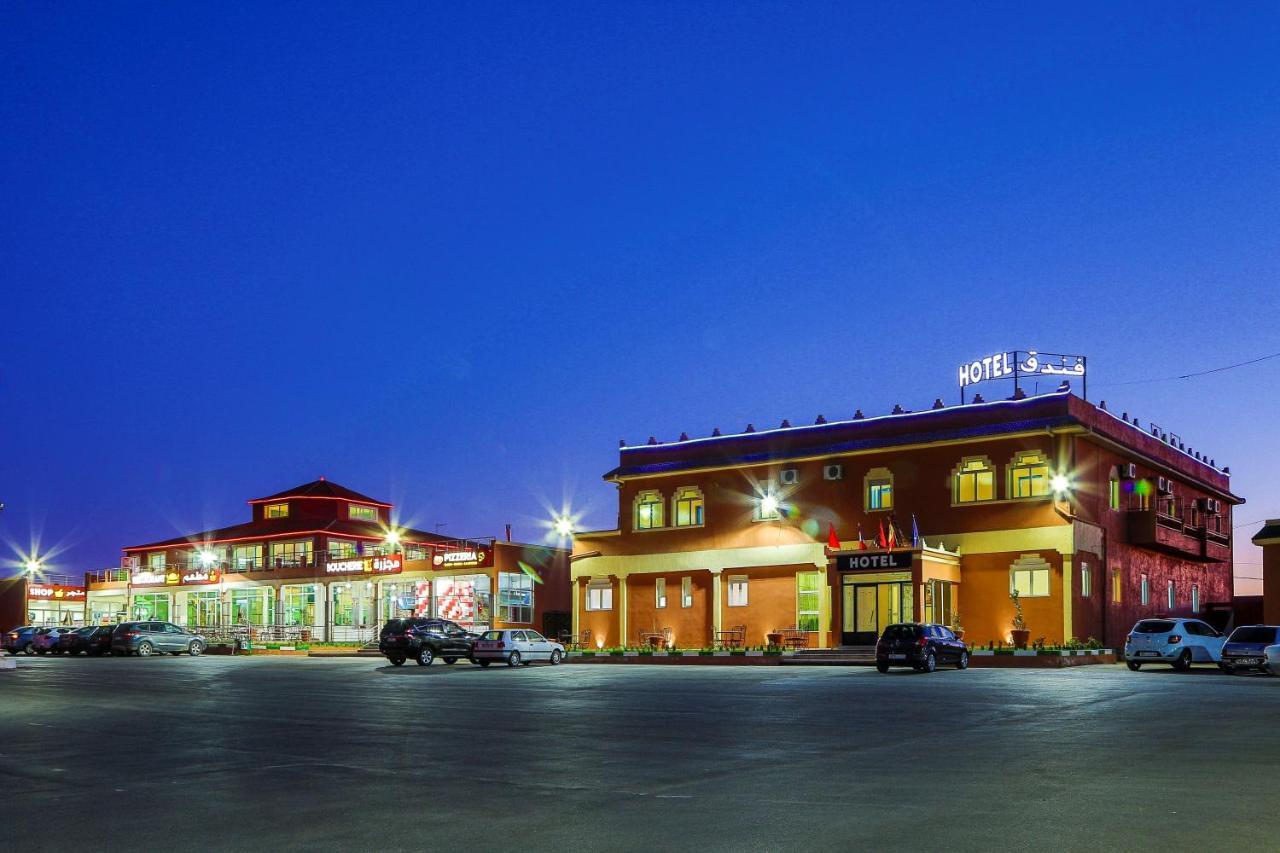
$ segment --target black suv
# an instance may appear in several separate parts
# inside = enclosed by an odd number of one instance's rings
[[[449,665],[461,658],[472,660],[473,643],[479,636],[467,631],[452,621],[434,618],[393,618],[384,625],[380,635],[379,650],[393,666],[401,666],[410,658],[415,659],[420,666],[429,666],[437,656]]]
[[[947,627],[935,624],[911,623],[901,623],[887,626],[876,647],[876,665],[879,672],[884,673],[892,666],[910,666],[918,671],[933,672],[940,664],[954,665],[959,669],[966,669],[970,663],[967,646]]]

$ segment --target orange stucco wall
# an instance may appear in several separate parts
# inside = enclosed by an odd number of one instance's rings
[[[590,611],[586,609],[587,601],[587,579],[580,579],[578,597],[578,632],[590,630],[592,634],[591,644],[596,646],[602,637],[606,646],[622,645],[619,630],[619,617],[621,603],[618,579],[614,578],[612,582],[613,594],[613,609],[606,611]]]
[[[959,609],[966,641],[977,644],[983,644],[994,641],[1007,643],[1015,614],[1014,606],[1009,597],[1010,566],[1024,554],[1033,553],[1043,558],[1051,567],[1049,581],[1050,595],[1045,597],[1023,597],[1021,601],[1026,625],[1032,641],[1044,636],[1047,643],[1063,643],[1062,556],[1057,551],[1047,550],[967,555],[961,558],[962,568]]]
[[[639,644],[641,631],[660,632],[667,628],[671,629],[677,648],[698,648],[708,644],[713,620],[712,603],[712,576],[708,571],[668,574],[632,575],[627,578],[628,592],[628,644]],[[681,582],[685,576],[692,578],[693,606],[681,607]],[[657,578],[665,578],[667,603],[665,608],[657,607],[655,587]]]
[[[766,634],[779,629],[793,627],[796,622],[796,573],[803,570],[814,571],[813,566],[780,566],[776,567],[753,567],[749,570],[727,568],[723,571],[721,592],[722,610],[722,629],[728,630],[740,625],[746,625],[746,645],[757,646],[766,644]],[[748,578],[748,604],[744,607],[730,607],[728,601],[730,577],[745,574]]]

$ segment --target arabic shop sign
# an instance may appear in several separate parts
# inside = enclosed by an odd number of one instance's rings
[[[1021,379],[1052,378],[1084,378],[1086,370],[1085,356],[1042,353],[1035,351],[1012,351],[994,354],[962,365],[958,368],[958,380],[960,388],[996,379],[1012,379],[1016,382]]]
[[[141,570],[133,572],[130,583],[134,586],[165,586],[188,585],[205,585],[218,583],[221,577],[220,571],[216,569],[199,569],[179,570],[172,567],[164,571]]]
[[[333,561],[327,563],[325,569],[327,574],[379,574],[398,573],[402,571],[403,563],[402,555],[395,554]]]
[[[913,550],[898,550],[881,552],[862,552],[840,555],[836,557],[838,571],[847,572],[869,572],[885,570],[908,570],[912,568],[913,558]]]
[[[30,584],[28,588],[28,599],[83,601],[86,596],[86,589],[82,587],[57,584]]]
[[[433,558],[433,564],[438,567],[472,567],[488,565],[489,553],[483,549],[471,549],[469,550],[457,550],[447,551],[435,554]]]

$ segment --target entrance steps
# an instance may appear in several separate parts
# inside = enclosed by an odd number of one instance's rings
[[[829,649],[800,649],[793,655],[784,656],[781,661],[782,665],[801,666],[871,666],[875,664],[875,646],[843,646]]]

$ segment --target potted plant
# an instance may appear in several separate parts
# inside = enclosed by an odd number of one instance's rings
[[[963,640],[965,631],[962,625],[961,618],[959,611],[956,611],[953,616],[954,627],[952,629],[958,639]]]
[[[1030,632],[1026,625],[1022,608],[1016,588],[1009,594],[1015,608],[1015,616],[1012,624],[1011,639],[1015,648],[1025,649],[1028,643]]]

